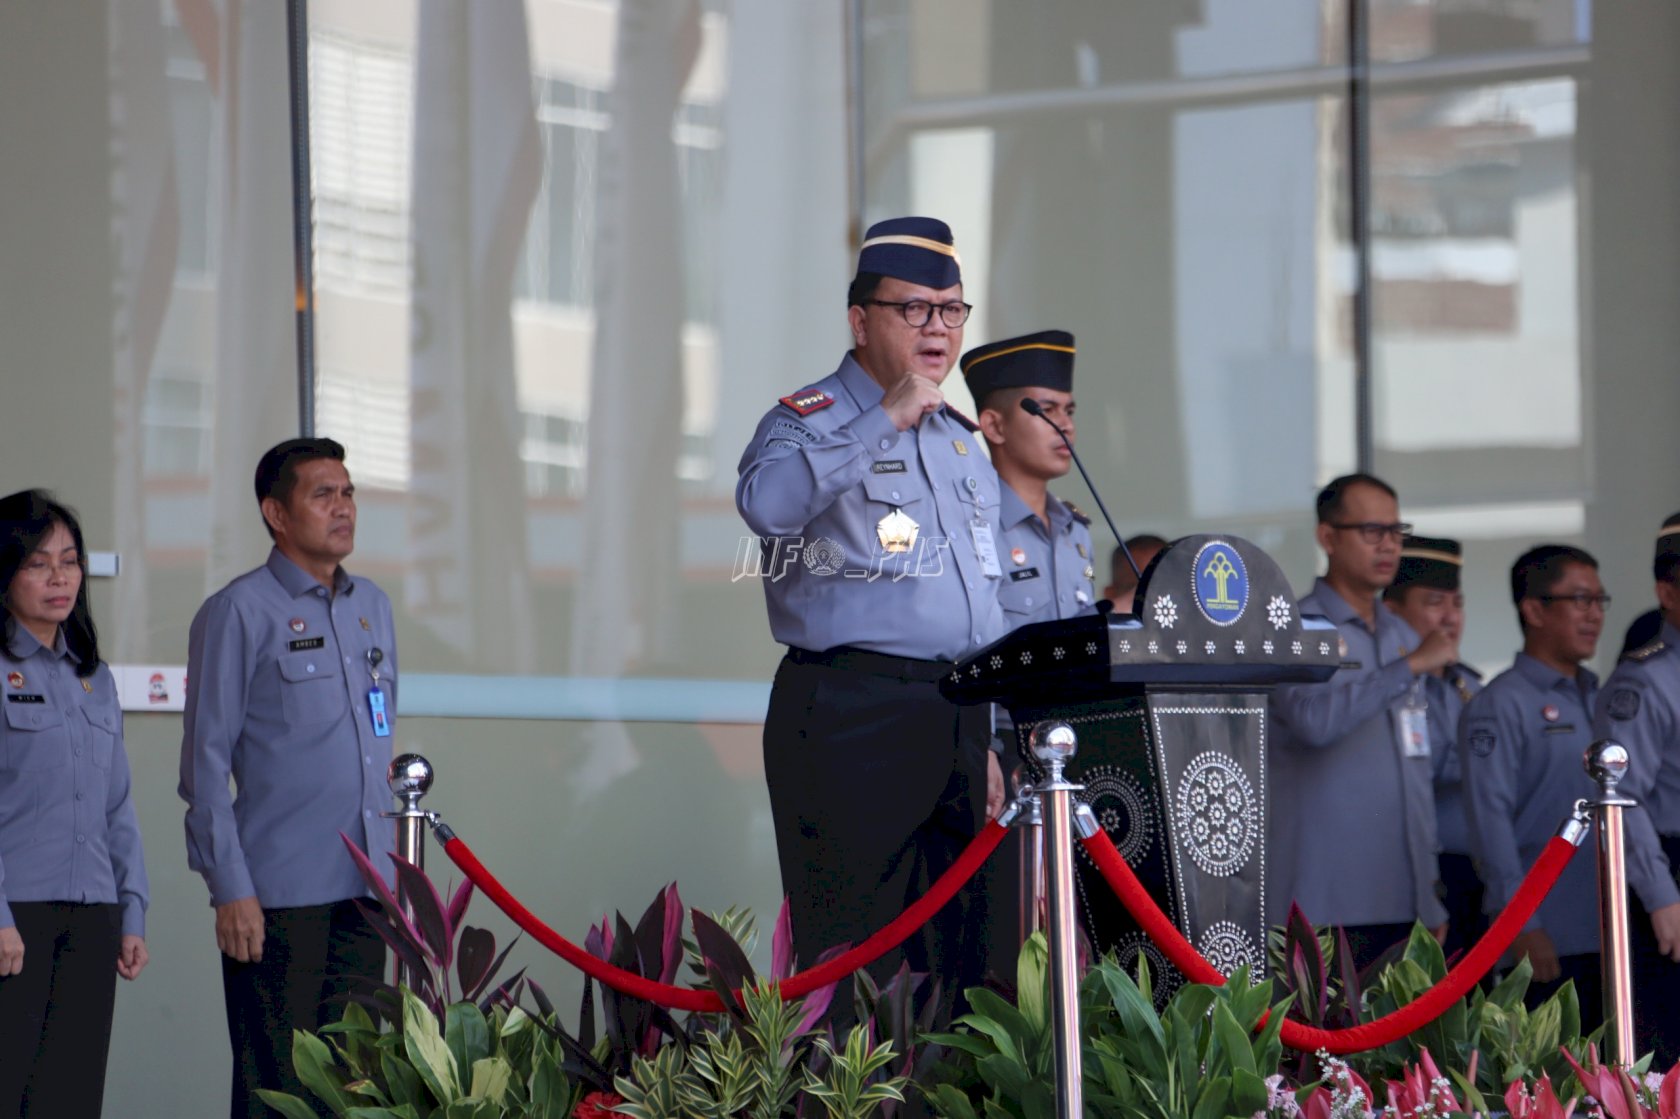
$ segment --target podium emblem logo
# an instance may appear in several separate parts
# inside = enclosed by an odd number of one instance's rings
[[[1249,578],[1241,556],[1233,546],[1222,541],[1214,541],[1206,544],[1197,552],[1192,569],[1194,597],[1198,608],[1205,618],[1216,625],[1227,626],[1236,623],[1243,614],[1249,595]]]

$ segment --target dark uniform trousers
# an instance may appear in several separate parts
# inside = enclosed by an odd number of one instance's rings
[[[1666,1072],[1680,1057],[1680,966],[1660,953],[1648,913],[1630,892],[1631,954],[1635,1032],[1639,1052],[1653,1051],[1656,1055],[1650,1067],[1653,1071]],[[1680,836],[1661,836],[1661,844],[1670,868],[1680,868]]]
[[[900,915],[952,864],[984,824],[989,719],[985,707],[956,707],[941,696],[937,684],[953,665],[845,649],[816,653],[791,648],[777,671],[764,730],[764,759],[784,890],[789,900],[793,941],[801,968],[812,966],[823,952],[838,945],[856,945]],[[961,993],[982,981],[988,951],[987,873],[985,868],[905,944],[869,968],[879,983],[889,981],[903,962],[942,981],[940,1020],[967,1003]],[[839,1022],[849,1020],[853,1000],[848,986],[837,992],[832,1013]],[[931,982],[917,995],[924,1003]]]
[[[97,1119],[101,1112],[121,940],[121,909],[120,905],[55,902],[12,902],[11,911],[25,950],[22,973],[0,979],[0,1115],[53,1119]]]
[[[334,1114],[299,1082],[292,1064],[292,1030],[314,1030],[341,1018],[346,994],[357,989],[359,979],[378,981],[385,963],[385,945],[352,900],[322,905],[264,910],[265,932],[261,961],[243,963],[222,955],[225,1009],[233,1052],[231,1118],[236,1119],[267,1119],[275,1113],[255,1094],[259,1087],[288,1092],[312,1104],[321,1116]]]

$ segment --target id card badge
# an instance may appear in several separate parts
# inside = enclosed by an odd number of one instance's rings
[[[1428,758],[1431,753],[1430,739],[1426,705],[1414,702],[1409,702],[1393,710],[1397,737],[1403,758]]]
[[[972,537],[983,575],[989,578],[1002,578],[1002,571],[991,526],[986,520],[976,518],[970,525]]]
[[[367,697],[373,731],[376,737],[389,737],[391,733],[386,707],[386,701],[382,690],[375,686],[369,689]]]

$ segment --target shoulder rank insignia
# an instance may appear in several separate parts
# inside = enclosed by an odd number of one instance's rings
[[[950,415],[956,422],[972,433],[976,433],[980,431],[979,425],[974,421],[947,403],[944,407],[944,411]]]
[[[811,388],[780,398],[780,402],[801,416],[809,415],[835,403],[837,398],[827,392],[819,389]]]
[[[1474,679],[1479,681],[1483,679],[1483,674],[1471,666],[1461,663],[1455,663],[1453,666],[1457,671]]]
[[[1650,659],[1663,652],[1668,648],[1665,641],[1660,638],[1629,652],[1621,659],[1642,662]]]
[[[1067,508],[1074,519],[1081,524],[1089,526],[1092,522],[1090,517],[1082,512],[1073,502],[1064,500],[1063,503]]]

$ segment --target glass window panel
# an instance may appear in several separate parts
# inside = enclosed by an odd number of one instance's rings
[[[1557,48],[1583,44],[1591,38],[1591,0],[1353,0],[1367,5],[1371,59],[1377,62],[1403,62],[1539,48]]]
[[[1377,470],[1402,489],[1406,514],[1424,534],[1460,536],[1465,539],[1471,611],[1466,637],[1467,659],[1489,668],[1508,662],[1515,643],[1504,580],[1510,560],[1541,538],[1581,544],[1591,492],[1586,441],[1588,394],[1583,378],[1579,319],[1580,233],[1576,156],[1577,85],[1562,78],[1524,83],[1459,87],[1425,94],[1380,96],[1372,104],[1373,428]]]

